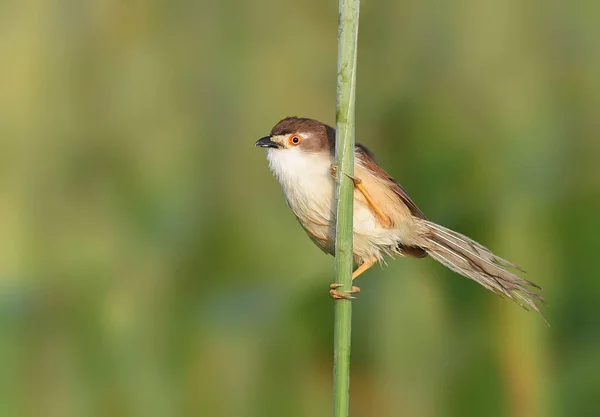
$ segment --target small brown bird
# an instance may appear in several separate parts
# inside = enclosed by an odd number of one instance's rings
[[[383,260],[384,255],[401,255],[421,258],[428,255],[452,270],[479,283],[489,290],[514,301],[526,309],[530,307],[543,316],[534,300],[543,302],[543,298],[532,291],[531,287],[541,288],[507,269],[512,268],[524,272],[520,267],[494,254],[487,248],[463,235],[429,221],[403,188],[376,163],[373,155],[364,145],[356,144],[354,172],[353,257],[358,266],[352,276],[353,280],[376,263]],[[270,168],[282,187],[287,203],[308,235],[317,246],[327,253],[334,255],[336,214],[335,197],[335,168],[334,164],[335,142],[335,129],[318,121],[306,118],[288,117],[277,123],[269,135],[258,140],[255,145],[265,148]],[[350,293],[359,292],[358,286],[343,294],[337,291],[336,284],[332,284],[330,294],[335,298],[350,298]]]

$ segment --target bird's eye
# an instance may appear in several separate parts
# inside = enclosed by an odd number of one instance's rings
[[[298,135],[291,135],[289,139],[289,143],[294,146],[295,146],[299,145],[301,141],[301,137]]]

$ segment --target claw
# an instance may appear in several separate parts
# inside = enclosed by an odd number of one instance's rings
[[[340,292],[336,289],[343,286],[343,284],[333,283],[331,284],[330,285],[330,289],[329,293],[332,298],[337,299],[345,299],[352,300],[356,298],[351,295],[360,292],[360,288],[356,286],[352,286],[350,291],[348,291]]]

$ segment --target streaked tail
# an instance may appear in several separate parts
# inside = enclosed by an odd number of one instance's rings
[[[545,304],[544,298],[532,291],[542,289],[534,283],[523,278],[507,269],[513,268],[522,272],[526,272],[518,266],[493,254],[490,250],[466,236],[426,220],[420,220],[427,227],[426,242],[423,247],[431,257],[450,269],[477,282],[492,291],[501,296],[512,300],[527,310],[532,309],[541,315],[544,320],[548,323],[546,319],[536,304],[536,300]]]

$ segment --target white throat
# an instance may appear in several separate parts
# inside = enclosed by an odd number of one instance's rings
[[[323,152],[315,153],[308,153],[296,148],[282,150],[272,149],[267,149],[267,157],[271,170],[281,185],[288,204],[297,215],[301,212],[309,212],[313,215],[320,213],[329,219],[332,212],[332,204],[334,197],[334,180],[331,174],[331,166],[332,160],[329,154]]]

